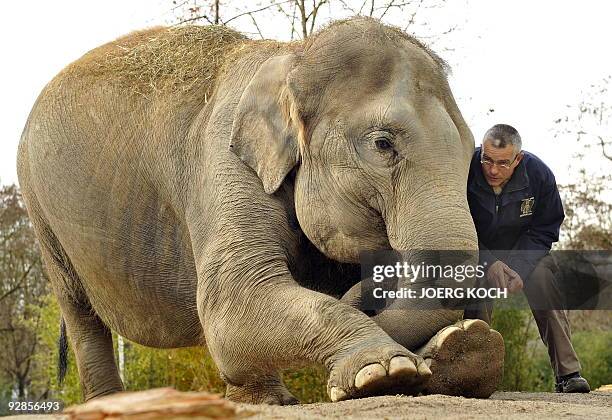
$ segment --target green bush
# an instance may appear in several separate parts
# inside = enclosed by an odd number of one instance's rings
[[[523,310],[511,309],[494,311],[492,327],[500,332],[504,338],[506,354],[505,358],[504,377],[499,389],[509,391],[549,392],[554,389],[554,375],[546,348],[540,339],[537,327],[529,310]],[[612,331],[583,330],[573,332],[572,341],[582,366],[582,374],[589,382],[592,389],[608,383],[612,382]]]
[[[225,390],[225,386],[209,353],[203,348],[198,347],[181,349],[163,350],[154,349],[127,342],[125,353],[125,382],[127,390],[140,390],[158,387],[170,386],[183,391],[205,391],[223,394]],[[301,369],[285,371],[283,375],[283,380],[288,389],[302,402],[307,403],[327,401],[326,384],[326,373],[324,368],[319,366],[312,366]]]
[[[498,309],[493,312],[492,327],[501,333],[504,339],[505,351],[504,376],[499,390],[516,391],[534,390],[541,388],[540,384],[543,382],[542,371],[538,368],[539,362],[537,341],[539,337],[530,311],[515,309]]]
[[[603,385],[612,383],[612,331],[578,331],[573,334],[573,342],[574,348],[578,355],[582,366],[582,374],[589,382],[593,390]]]
[[[126,341],[125,352],[125,368],[124,372],[125,386],[127,390],[141,390],[169,386],[182,391],[205,391],[223,394],[225,386],[212,359],[206,349],[198,347],[174,349],[154,349]]]
[[[297,370],[290,370],[283,373],[283,381],[289,391],[303,403],[327,402],[330,401],[327,395],[327,374],[324,366],[311,366]]]

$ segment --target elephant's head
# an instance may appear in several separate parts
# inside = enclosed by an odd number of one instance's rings
[[[466,183],[469,164],[474,148],[474,140],[457,107],[446,79],[445,65],[435,54],[401,31],[387,27],[372,19],[360,18],[333,24],[305,43],[299,52],[268,59],[254,76],[239,103],[233,127],[232,148],[259,176],[267,193],[272,194],[277,190],[288,173],[295,168],[295,205],[300,226],[311,241],[330,258],[345,262],[356,262],[360,251],[384,249],[477,249],[477,240],[466,198]]]

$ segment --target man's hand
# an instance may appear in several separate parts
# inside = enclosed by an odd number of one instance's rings
[[[507,278],[508,289],[510,293],[515,293],[523,289],[523,283],[522,279],[518,273],[517,273],[505,264],[504,265],[504,273],[506,274]]]
[[[515,293],[523,288],[523,282],[519,274],[514,271],[503,262],[498,260],[490,266],[486,273],[488,282],[490,286],[502,289],[508,289],[511,293]]]

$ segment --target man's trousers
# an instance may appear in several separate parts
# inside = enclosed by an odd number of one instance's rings
[[[552,367],[557,377],[580,371],[581,367],[571,342],[571,332],[566,309],[542,309],[546,308],[562,308],[562,298],[556,275],[559,271],[554,260],[550,255],[546,255],[540,261],[528,279],[523,279],[524,286],[523,290],[529,303],[542,340],[547,347]],[[490,324],[492,316],[493,305],[491,301],[480,301],[476,304],[472,304],[464,313],[464,319],[481,319]]]

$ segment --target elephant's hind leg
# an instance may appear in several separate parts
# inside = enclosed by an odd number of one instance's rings
[[[65,300],[58,297],[62,313],[65,321],[68,334],[76,359],[83,395],[86,401],[94,398],[123,390],[123,385],[118,372],[114,357],[112,337],[111,332],[94,312],[86,306]]]
[[[416,351],[430,367],[432,375],[423,393],[451,395],[478,398],[488,398],[496,389],[502,379],[504,363],[504,345],[502,336],[482,320],[463,320],[441,330],[424,346]]]
[[[111,332],[101,320],[90,305],[80,280],[61,244],[46,221],[34,195],[28,193],[26,200],[33,225],[41,246],[41,252],[45,267],[65,321],[69,339],[75,354],[83,395],[86,400],[123,390],[123,386],[115,362]]]

